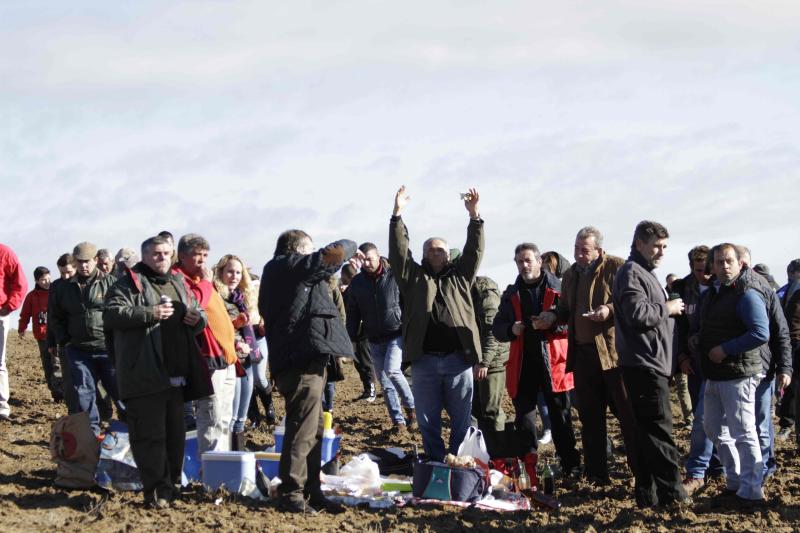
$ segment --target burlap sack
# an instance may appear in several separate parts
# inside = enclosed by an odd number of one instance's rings
[[[94,476],[99,457],[100,445],[91,428],[87,411],[76,414],[65,416],[55,422],[51,431],[50,448],[51,458],[58,464],[55,486],[70,488],[89,488],[95,485]]]

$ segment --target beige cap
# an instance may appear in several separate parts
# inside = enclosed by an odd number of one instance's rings
[[[74,247],[73,254],[76,260],[86,261],[93,259],[97,256],[97,248],[94,244],[87,242],[82,242]]]

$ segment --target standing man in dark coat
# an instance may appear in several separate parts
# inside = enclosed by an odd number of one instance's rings
[[[629,258],[619,269],[614,280],[612,296],[614,310],[617,351],[625,385],[628,391],[637,425],[638,449],[636,480],[636,499],[638,507],[649,507],[656,504],[667,505],[673,502],[682,502],[688,498],[682,484],[679,462],[679,454],[672,436],[673,429],[669,388],[668,382],[672,372],[672,345],[674,322],[670,317],[683,313],[684,305],[680,298],[667,301],[666,294],[653,272],[662,260],[669,235],[665,226],[653,221],[641,221],[636,228]]]
[[[145,505],[159,509],[166,507],[175,496],[181,479],[185,439],[183,408],[184,402],[207,396],[213,393],[207,367],[200,357],[195,338],[205,327],[207,320],[204,312],[187,292],[182,279],[170,273],[172,246],[164,237],[151,237],[141,245],[142,260],[112,286],[106,298],[104,322],[113,332],[118,387],[121,398],[126,402],[131,448],[142,479]]]
[[[279,235],[273,259],[264,266],[259,295],[259,311],[265,322],[270,370],[285,401],[286,411],[285,431],[279,469],[282,482],[279,488],[279,508],[286,512],[312,513],[322,509],[335,514],[345,509],[324,497],[320,487],[321,444],[323,429],[321,400],[326,381],[326,369],[329,359],[336,356],[353,357],[353,348],[337,309],[329,295],[328,278],[339,270],[342,265],[354,255],[364,256],[357,251],[355,242],[348,240],[337,241],[314,253],[311,237],[302,230],[289,230]]]

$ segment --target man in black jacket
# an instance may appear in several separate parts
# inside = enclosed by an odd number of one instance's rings
[[[314,253],[311,237],[301,230],[289,230],[279,235],[274,256],[264,267],[259,294],[259,311],[264,319],[269,350],[269,365],[280,392],[285,397],[286,421],[279,470],[281,480],[279,508],[288,512],[342,512],[343,508],[324,497],[320,487],[321,442],[323,429],[321,399],[326,380],[326,366],[331,356],[353,357],[352,345],[329,292],[327,279],[355,254],[360,255],[353,241],[339,240]]]
[[[347,329],[351,340],[356,343],[362,323],[368,340],[370,351],[376,374],[381,384],[384,400],[395,430],[399,433],[405,433],[408,425],[414,424],[414,398],[409,385],[401,369],[402,353],[400,294],[393,271],[381,257],[375,244],[367,242],[358,247],[364,256],[360,273],[354,277],[349,287],[349,297],[346,303]],[[401,403],[405,410],[405,417],[401,407]]]
[[[672,436],[673,429],[668,380],[672,372],[672,354],[673,320],[669,317],[683,313],[684,305],[680,298],[667,301],[665,292],[653,272],[663,257],[669,235],[667,229],[657,222],[641,221],[636,228],[629,258],[620,268],[615,276],[612,293],[614,311],[617,353],[636,421],[639,440],[635,492],[638,507],[649,507],[658,504],[664,505],[688,499],[680,476],[679,454]]]

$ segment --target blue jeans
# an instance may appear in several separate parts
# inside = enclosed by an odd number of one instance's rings
[[[249,365],[246,369],[246,375],[241,377],[236,377],[235,391],[233,399],[231,427],[231,431],[237,433],[243,432],[244,429],[251,398],[253,391],[253,366]]]
[[[774,449],[774,426],[771,419],[772,403],[774,396],[774,379],[763,378],[756,387],[755,396],[755,408],[756,424],[764,467],[763,472],[764,479],[773,474],[776,469],[776,463]]]
[[[540,391],[537,396],[537,406],[542,423],[543,432],[551,430],[551,423],[549,415],[549,411],[545,400],[544,393]]]
[[[96,400],[96,384],[99,379],[119,409],[122,409],[118,391],[114,364],[106,353],[89,353],[67,345],[66,352],[73,384],[77,396],[79,411],[89,413],[90,422],[95,434],[100,434],[100,418]]]
[[[412,383],[416,405],[417,420],[422,436],[423,446],[428,459],[442,461],[446,453],[441,433],[441,412],[443,408],[448,413],[451,423],[451,428],[448,452],[457,455],[458,448],[465,436],[470,424],[473,389],[472,367],[458,351],[444,356],[424,354],[412,363]]]
[[[402,354],[401,337],[399,336],[386,342],[375,343],[369,342],[375,372],[380,382],[386,407],[394,424],[405,424],[405,418],[400,405],[402,400],[402,405],[413,410],[415,406],[414,397],[406,379],[401,370]]]
[[[322,410],[328,412],[332,412],[334,407],[335,386],[335,382],[327,381],[324,387],[322,397]]]
[[[724,475],[724,469],[721,465],[715,451],[713,442],[707,437],[704,427],[704,396],[706,384],[706,380],[700,380],[696,397],[698,401],[693,404],[694,410],[694,417],[690,437],[690,450],[685,466],[687,477],[704,479],[707,475]]]
[[[763,500],[764,494],[762,489],[763,473],[763,464],[759,439],[756,428],[755,403],[755,391],[760,379],[754,376],[739,379],[723,381],[707,380],[704,398],[705,420],[704,426],[709,437],[713,437],[726,472],[727,488],[736,491],[739,497],[754,500]]]
[[[266,375],[268,364],[268,353],[266,339],[265,337],[260,337],[256,342],[262,357],[260,362],[252,364],[254,387],[259,390],[267,390],[268,382]]]

